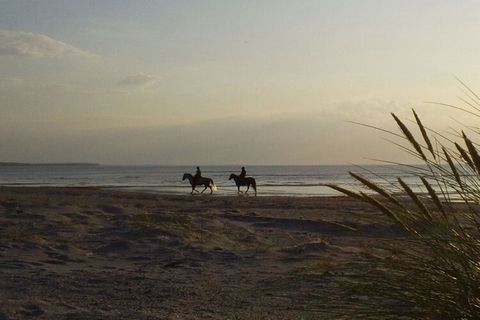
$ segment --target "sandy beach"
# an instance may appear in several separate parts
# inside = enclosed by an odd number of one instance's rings
[[[172,196],[130,192],[109,191],[92,188],[0,188],[0,319],[323,319],[341,316],[348,318],[361,303],[337,282],[353,262],[369,258],[372,244],[396,235],[389,223],[381,224],[381,215],[369,206],[347,197],[222,197],[203,195]]]

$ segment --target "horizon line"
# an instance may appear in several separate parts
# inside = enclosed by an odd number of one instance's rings
[[[191,166],[194,167],[198,166],[202,167],[223,166],[271,166],[299,166],[297,167],[306,166],[304,167],[313,166],[381,166],[414,165],[422,165],[422,163],[415,164],[413,163],[400,163],[396,164],[390,163],[383,163],[380,161],[377,163],[354,163],[346,164],[348,163],[332,164],[171,164],[139,163],[129,164],[123,163],[119,164],[111,163],[89,162],[73,161],[75,162],[27,162],[5,161],[0,161],[0,165],[6,166],[10,165],[13,166],[17,165],[20,166],[22,165],[27,166],[56,165],[87,166],[152,166],[175,167],[187,167]]]

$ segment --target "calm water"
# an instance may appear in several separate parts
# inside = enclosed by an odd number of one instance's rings
[[[7,186],[97,186],[109,188],[119,188],[129,190],[138,190],[163,193],[187,194],[191,191],[188,181],[181,181],[184,172],[194,173],[195,166],[86,166],[82,165],[68,166],[37,166],[0,166],[0,185]],[[247,166],[247,176],[253,176],[257,181],[258,195],[320,196],[338,195],[338,193],[323,185],[329,183],[333,183],[344,186],[352,186],[352,179],[348,176],[348,171],[363,172],[360,168],[351,166]],[[228,181],[229,173],[240,173],[240,166],[202,166],[202,172],[203,176],[212,178],[218,186],[218,195],[228,195],[237,194],[233,181]],[[385,178],[390,180],[397,176],[406,176],[401,167],[397,166],[363,166],[368,170],[375,172],[378,176],[372,175],[364,171],[363,173],[380,182]]]

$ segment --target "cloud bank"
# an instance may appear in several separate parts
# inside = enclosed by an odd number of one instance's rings
[[[327,118],[322,114],[305,114],[303,115],[289,115],[284,117],[255,119],[240,117],[222,118],[182,125],[135,128],[126,128],[70,131],[58,136],[59,127],[54,130],[49,127],[47,132],[39,135],[38,128],[23,128],[16,135],[14,144],[10,135],[1,133],[11,131],[0,127],[0,147],[4,159],[29,162],[39,161],[54,162],[74,162],[79,161],[118,164],[171,164],[175,165],[212,164],[332,164],[366,163],[365,157],[382,158],[388,160],[399,160],[406,157],[380,138],[377,133],[345,122],[338,118]]]
[[[6,30],[0,30],[0,55],[27,57],[53,57],[70,56],[93,57],[94,55],[67,43],[59,41],[45,35],[34,33],[20,31]]]
[[[126,76],[117,83],[121,86],[138,87],[142,87],[151,85],[155,83],[158,79],[158,77],[151,75],[150,75],[143,73],[138,73],[138,74]]]

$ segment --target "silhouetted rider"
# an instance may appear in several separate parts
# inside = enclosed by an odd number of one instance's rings
[[[201,171],[199,167],[197,166],[196,168],[196,172],[193,178],[194,178],[194,183],[197,184],[199,179],[201,178]]]
[[[241,174],[240,172],[239,178],[243,178],[242,179],[246,177],[246,172],[245,167],[242,167],[241,170]]]

